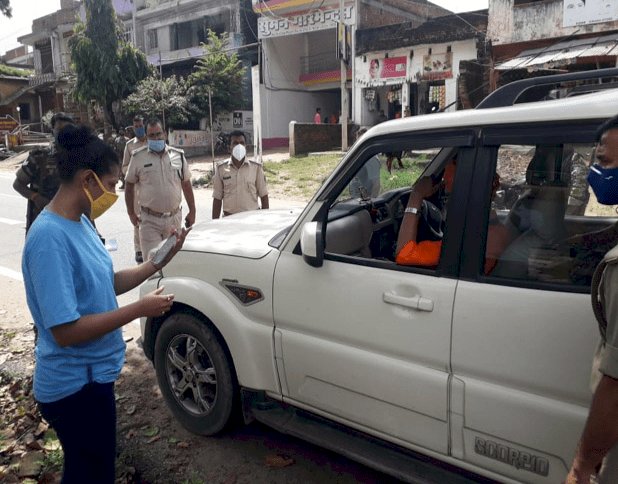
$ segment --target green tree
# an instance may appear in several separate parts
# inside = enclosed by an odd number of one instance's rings
[[[12,10],[10,4],[10,0],[0,0],[0,13],[1,13],[8,18],[12,18]]]
[[[122,102],[122,112],[130,116],[142,114],[149,118],[153,117],[164,118],[167,126],[176,127],[186,124],[189,120],[191,109],[187,95],[187,82],[181,77],[172,76],[161,80],[157,75],[151,75],[139,83],[135,91]]]
[[[212,105],[213,117],[218,113],[231,111],[239,107],[242,94],[242,81],[245,73],[245,69],[235,52],[230,54],[229,49],[229,37],[226,32],[220,36],[209,29],[207,43],[202,45],[205,54],[196,62],[195,71],[188,78],[190,95],[192,104],[196,107],[198,114],[208,118],[209,112],[209,105],[208,92],[212,92]]]
[[[110,0],[84,0],[86,15],[85,23],[78,22],[75,28],[75,34],[69,41],[73,65],[76,77],[73,93],[77,100],[84,102],[96,101],[102,107],[105,117],[105,121],[113,126],[117,126],[112,107],[114,102],[124,98],[134,91],[137,83],[149,75],[152,71],[144,54],[122,39],[121,28]]]

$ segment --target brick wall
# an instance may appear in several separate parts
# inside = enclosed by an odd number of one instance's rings
[[[403,23],[412,23],[414,28],[424,21],[430,18],[451,14],[451,12],[427,1],[410,2],[409,0],[387,0],[383,2],[384,7],[362,3],[359,12],[359,28],[363,29]]]
[[[289,144],[290,156],[297,156],[307,154],[313,152],[327,151],[341,149],[341,124],[313,124],[290,122],[290,140]],[[352,142],[353,124],[348,124],[348,145]]]

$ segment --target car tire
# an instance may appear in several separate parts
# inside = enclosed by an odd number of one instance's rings
[[[222,431],[230,421],[238,403],[238,385],[232,363],[219,337],[208,323],[191,314],[177,313],[166,319],[158,333],[155,344],[154,361],[158,383],[167,404],[178,421],[190,432],[202,435],[213,435]]]

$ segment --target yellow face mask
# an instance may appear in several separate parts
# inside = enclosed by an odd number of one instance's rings
[[[84,186],[84,191],[90,202],[91,207],[90,218],[92,220],[96,219],[109,209],[118,199],[118,195],[107,190],[105,188],[97,175],[93,172],[96,181],[103,192],[97,199],[94,199],[88,189]]]

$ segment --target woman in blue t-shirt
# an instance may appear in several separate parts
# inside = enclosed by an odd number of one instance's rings
[[[121,327],[137,318],[159,316],[169,311],[173,302],[173,294],[163,294],[160,288],[136,302],[119,308],[115,296],[133,289],[165,265],[180,249],[188,231],[178,232],[176,245],[158,267],[150,260],[135,267],[114,272],[112,262],[91,221],[107,210],[117,199],[115,188],[121,172],[120,163],[113,149],[102,141],[87,127],[66,126],[58,135],[57,163],[61,186],[57,193],[29,230],[22,259],[22,267],[28,305],[38,331],[38,337],[35,350],[34,394],[43,416],[56,431],[64,451],[63,483],[113,483],[116,446],[116,416],[114,385],[124,363],[125,349]]]

